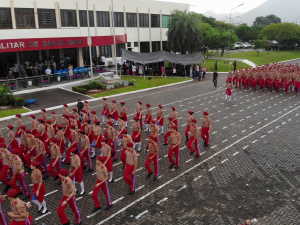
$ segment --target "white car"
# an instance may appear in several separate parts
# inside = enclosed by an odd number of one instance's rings
[[[243,48],[243,43],[241,42],[236,42],[234,45],[234,49],[239,49]]]
[[[243,48],[250,48],[252,46],[247,42],[243,42],[242,45],[243,43]]]

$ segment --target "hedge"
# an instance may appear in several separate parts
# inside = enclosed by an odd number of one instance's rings
[[[106,89],[107,86],[100,83],[96,81],[91,81],[90,84],[86,85],[76,86],[72,87],[72,89],[75,93],[76,92],[87,95],[88,94],[88,90],[93,89],[95,87],[97,87],[99,89]]]
[[[24,106],[24,99],[23,98],[19,98],[15,97],[12,102],[12,105],[15,107],[20,107]]]
[[[75,92],[76,92],[87,95],[88,91],[87,89],[83,88],[80,87],[82,86],[75,86],[71,88],[73,89],[72,90]]]

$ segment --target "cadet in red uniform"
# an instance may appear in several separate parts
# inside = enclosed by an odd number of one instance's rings
[[[71,144],[67,151],[66,156],[66,164],[69,165],[70,163],[70,158],[71,152],[69,151],[73,148],[76,148],[80,154],[79,138],[79,135],[77,131],[74,129],[76,128],[71,126],[70,129],[71,127]]]
[[[111,157],[111,147],[107,144],[107,140],[106,138],[102,138],[101,142],[102,146],[102,152],[104,159],[104,165],[107,167],[109,175],[109,183],[113,182],[113,165]]]
[[[32,134],[28,133],[27,136],[27,151],[25,157],[25,161],[28,167],[28,172],[32,171],[31,170],[30,168],[31,164],[31,157],[33,157],[37,156],[36,142],[35,138]],[[28,130],[27,130],[28,132],[30,131]]]
[[[53,111],[51,113],[51,125],[54,129],[56,135],[56,126],[58,123],[58,119],[56,115],[56,113],[57,112]]]
[[[54,177],[54,181],[58,179],[59,177],[59,175],[58,175],[61,168],[61,157],[60,148],[57,144],[58,140],[57,138],[53,138],[50,140],[51,150],[51,161],[49,165],[48,170],[51,176]],[[55,166],[56,168],[56,173],[54,170]],[[61,182],[62,181],[58,182],[61,183]]]
[[[105,101],[108,99],[104,98],[103,99],[103,104],[102,119],[103,119],[102,123],[105,123],[106,121],[106,114],[110,113],[108,105],[109,104]]]
[[[135,117],[134,119],[133,117],[134,122],[132,128],[133,130],[132,139],[134,143],[134,150],[136,146],[136,144],[138,144],[138,148],[137,151],[140,151],[141,149],[141,128],[139,122],[139,117]]]
[[[190,155],[191,155],[196,151],[197,155],[196,153],[197,158],[200,154],[199,148],[198,146],[198,142],[199,130],[197,125],[196,124],[197,120],[193,118],[191,121],[190,132],[190,138],[187,144],[187,146],[190,150],[191,151]],[[195,150],[192,146],[193,143],[195,147]]]
[[[157,125],[155,124],[155,120],[151,120],[150,123],[150,135],[154,136],[153,137],[153,140],[158,144],[159,139],[158,138],[159,133],[159,129]]]
[[[38,133],[37,128],[37,123],[35,119],[36,118],[35,115],[30,115],[31,125],[31,133],[34,135]]]
[[[146,158],[145,166],[148,171],[148,176],[147,174],[146,179],[150,178],[150,177],[153,173],[152,169],[150,168],[150,164],[152,160],[154,162],[155,174],[153,180],[155,181],[158,177],[159,176],[158,169],[158,158],[159,150],[158,145],[154,140],[154,139],[153,135],[149,135],[148,138],[148,148],[146,151],[147,154],[147,150],[149,149],[149,153],[150,152],[147,159]]]
[[[161,105],[159,105],[158,108],[157,114],[156,125],[158,125],[160,132],[159,136],[160,135],[164,134],[164,118],[163,109],[162,111],[163,106]]]
[[[224,86],[228,87],[227,88],[225,95],[225,101],[226,101],[228,97],[228,101],[231,101],[231,98],[233,86],[231,82],[229,82],[224,85]]]
[[[13,130],[13,126],[12,125],[8,125],[7,127],[8,133],[7,135],[8,139],[8,150],[11,151],[11,149],[16,148],[18,148],[18,142],[19,141],[15,140],[15,134]]]
[[[86,113],[89,119],[91,120],[91,115],[90,106],[88,105],[88,101],[84,101],[84,105],[83,110],[86,110]]]
[[[168,138],[171,134],[173,132],[173,128],[175,125],[175,123],[171,120],[174,120],[170,117],[169,116],[168,127],[168,132],[164,135],[165,143],[164,141],[163,145],[168,145]]]
[[[134,143],[131,142],[127,143],[127,149],[125,153],[126,155],[126,163],[123,177],[126,182],[130,187],[130,190],[129,195],[130,195],[134,194],[135,190],[136,168],[137,170],[138,163],[138,159],[137,154],[133,148],[133,144]]]
[[[17,180],[20,183],[24,191],[25,196],[23,200],[28,199],[30,196],[30,194],[28,186],[26,182],[26,174],[24,170],[24,166],[22,161],[17,154],[18,154],[18,149],[16,148],[11,150],[12,156],[13,175],[11,178],[10,184],[13,189],[15,189],[18,194],[23,193],[17,184]]]
[[[204,112],[203,114],[204,116],[202,121],[201,130],[201,137],[203,138],[205,147],[208,147],[209,145],[209,136],[211,129],[211,120],[208,116],[208,112]]]
[[[195,118],[192,116],[194,112],[193,111],[189,111],[188,114],[187,123],[187,127],[185,131],[186,140],[185,143],[188,143],[189,139],[190,126],[192,122],[192,118],[193,119]]]
[[[44,143],[41,140],[41,136],[40,134],[36,134],[35,137],[35,147],[37,150],[37,154],[34,158],[33,156],[34,161],[40,162],[44,170],[45,176],[44,175],[43,180],[47,179],[49,177],[49,173],[48,168],[46,162],[46,152]]]
[[[96,111],[91,111],[91,116],[92,114],[91,119],[93,125],[95,121],[99,121],[99,119],[97,115],[96,116]]]
[[[0,143],[5,143],[5,140],[2,134],[1,129],[0,131]]]
[[[12,169],[12,156],[11,152],[6,149],[6,145],[5,143],[1,143],[0,146],[0,153],[2,154],[3,160],[3,168],[2,166],[0,177],[4,185],[6,185],[4,191],[7,191],[11,186],[7,180],[8,174],[11,178],[13,176]]]
[[[18,132],[20,137],[20,141],[19,154],[18,154],[21,159],[24,163],[26,162],[25,157],[25,151],[27,148],[27,133],[25,132],[26,128],[23,124],[21,127],[20,125],[20,128]]]
[[[33,187],[30,199],[32,202],[38,206],[38,212],[41,212],[42,210],[42,214],[45,214],[47,212],[47,208],[46,203],[44,200],[45,191],[45,187],[43,183],[42,177],[42,173],[41,172],[38,168],[40,165],[40,163],[36,161],[33,161],[31,164],[32,173],[31,174],[31,178],[33,185]]]
[[[70,149],[70,150],[72,157],[71,162],[71,166],[69,172],[69,176],[72,181],[74,181],[74,186],[76,181],[80,183],[81,190],[80,195],[82,195],[85,193],[83,180],[82,179],[82,175],[83,171],[81,165],[81,160],[79,156],[78,155],[78,150],[75,148]]]
[[[171,116],[170,117],[172,118],[172,122],[176,125],[174,126],[178,126],[178,113],[176,112],[176,108],[175,107],[171,107],[172,111],[171,109]]]
[[[41,118],[43,121],[43,122],[47,120],[48,116],[47,118],[46,110],[45,109],[41,109]]]
[[[173,168],[174,164],[175,165],[175,169],[178,169],[179,167],[179,153],[181,141],[181,135],[177,132],[178,128],[177,126],[173,126],[170,141],[171,145],[168,153],[169,159],[171,164],[169,168]],[[176,165],[173,158],[173,154],[175,151]]]
[[[89,169],[88,172],[93,171],[93,166],[91,158],[90,149],[90,142],[88,136],[87,137],[84,130],[81,130],[79,131],[81,139],[80,140],[80,151],[81,165],[84,170],[86,167],[86,165],[84,161],[84,157],[86,157],[87,160],[89,165]]]
[[[95,207],[92,213],[94,213],[102,208],[99,201],[98,194],[101,188],[105,195],[107,203],[107,205],[105,209],[106,210],[110,209],[112,206],[112,204],[107,182],[108,180],[108,171],[106,167],[103,163],[104,160],[105,162],[105,158],[101,156],[98,156],[96,162],[97,181],[96,182],[94,186],[94,188],[92,196],[94,201]]]
[[[65,115],[69,115],[69,111],[68,106],[67,104],[63,104],[63,114]]]
[[[92,150],[92,154],[91,158],[93,158],[95,155],[95,148],[97,148],[101,149],[102,147],[101,143],[102,135],[102,130],[100,126],[98,125],[100,125],[100,121],[99,120],[95,120],[94,123],[93,129],[94,139],[91,145]]]
[[[79,129],[81,129],[81,124],[80,117],[78,113],[76,108],[73,109],[73,115],[76,117],[74,118],[77,123],[78,130]]]
[[[126,157],[125,152],[127,149],[127,143],[132,142],[133,142],[131,136],[128,134],[126,129],[125,128],[122,132],[122,150],[121,155],[120,157],[123,164],[123,170],[125,167],[126,161]],[[139,124],[138,125],[139,127]]]
[[[2,204],[5,199],[5,198],[2,194],[0,189],[0,224],[4,225],[8,225],[9,223],[5,214],[3,211],[3,206]]]
[[[128,122],[127,113],[126,109],[125,104],[124,102],[120,102],[121,108],[121,114],[119,115],[123,116],[123,120],[125,123],[125,124],[126,129],[128,125],[127,122]]]
[[[116,102],[116,100],[112,100],[111,111],[112,118],[114,121],[116,127],[118,124],[118,112]]]
[[[57,213],[59,217],[62,224],[70,224],[70,222],[66,215],[64,211],[68,205],[69,205],[71,209],[75,215],[76,219],[76,224],[82,224],[82,222],[80,212],[77,206],[76,199],[75,186],[73,182],[68,176],[68,170],[64,169],[61,169],[59,173],[60,178],[62,181],[63,196],[57,209]]]
[[[152,119],[152,115],[150,107],[152,106],[150,104],[146,104],[146,113],[145,120],[144,122],[146,127],[145,132],[150,132],[150,123]]]
[[[19,145],[21,144],[19,132],[18,132],[20,128],[23,124],[22,120],[19,118],[21,118],[21,114],[17,114],[15,115],[16,119],[16,124],[18,128],[16,132],[15,137],[19,144]]]
[[[137,104],[136,110],[134,114],[136,114],[135,117],[137,117],[139,119],[141,130],[143,129],[143,114],[142,116],[143,107],[141,106],[142,104],[143,103],[139,101]]]
[[[30,215],[27,209],[31,207],[31,205],[30,203],[26,203],[18,198],[17,199],[18,194],[16,190],[12,189],[14,190],[10,190],[7,194],[8,199],[10,200],[11,210],[13,211],[9,212],[8,211],[8,216],[9,216],[14,219],[13,220],[10,224],[11,225],[32,225],[32,221],[33,219]]]
[[[122,130],[125,129],[125,122],[123,120],[123,116],[120,115],[119,118],[119,122],[118,127],[119,125],[119,130],[116,136],[117,138],[118,145],[117,145],[118,147],[121,146],[122,136]]]
[[[107,143],[110,147],[111,146],[112,153],[114,160],[112,161],[116,161],[118,158],[117,149],[116,132],[113,126],[113,123],[110,121],[108,121],[107,124],[107,140],[108,138]]]

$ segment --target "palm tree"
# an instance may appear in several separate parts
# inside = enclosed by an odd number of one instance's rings
[[[13,93],[9,87],[8,88],[6,84],[1,84],[0,87],[0,105],[1,105],[5,106],[3,105],[10,103],[13,99]]]
[[[168,46],[171,51],[176,52],[180,52],[181,54],[200,52],[202,45],[202,30],[200,24],[202,20],[201,15],[193,12],[175,10],[170,16],[168,31],[166,35],[168,36]]]

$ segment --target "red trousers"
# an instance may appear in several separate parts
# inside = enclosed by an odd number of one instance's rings
[[[143,119],[141,113],[137,113],[136,116],[137,117],[139,118],[140,126],[142,130],[143,124]]]
[[[153,172],[151,168],[150,169],[150,164],[153,160],[154,164],[155,172],[155,176],[156,178],[159,174],[158,173],[159,164],[158,166],[158,154],[153,157],[153,159],[149,159],[154,155],[150,153],[147,159],[146,158],[145,166],[148,171],[148,174],[151,174]]]
[[[252,79],[252,85],[255,90],[256,90],[257,86],[257,79]]]
[[[168,144],[168,138],[171,134],[173,132],[169,131],[164,135],[165,143],[166,144]]]
[[[207,144],[209,144],[209,133],[208,132],[209,128],[207,127],[203,127],[201,130],[201,136],[206,143]]]
[[[26,147],[23,145],[22,144],[19,148],[18,155],[24,163],[25,161],[26,163],[25,156],[24,158]]]
[[[34,183],[30,199],[30,201],[33,200],[38,200],[39,202],[43,202],[44,200],[45,191],[45,187],[43,183],[42,183],[41,187],[39,191],[39,196],[36,196],[36,191],[38,190],[39,184],[40,183]]]
[[[187,127],[185,131],[185,135],[188,139],[188,134],[190,130],[190,125],[187,125]]]
[[[17,140],[14,139],[10,145],[8,145],[7,149],[10,151],[15,148],[18,148],[18,144],[19,145]]]
[[[189,142],[188,140],[187,147],[191,150],[189,151],[194,152],[196,150],[197,155],[201,154],[200,153],[198,145],[198,138],[190,137]],[[195,147],[195,150],[192,146],[193,143]]]
[[[9,224],[6,216],[4,212],[3,211],[2,200],[0,200],[0,224],[3,225],[8,225]]]
[[[156,125],[163,126],[164,122],[164,117],[158,117],[156,121]],[[159,122],[158,123],[158,121],[159,121]]]
[[[108,187],[108,184],[106,180],[104,183],[103,183],[98,187],[95,186],[101,182],[100,180],[97,180],[94,186],[93,192],[92,195],[94,202],[96,208],[97,208],[101,207],[98,196],[98,194],[101,188],[104,194],[105,194],[106,200],[108,205],[112,205],[111,199]]]
[[[54,177],[58,176],[59,172],[61,168],[61,158],[59,159],[58,160],[55,166],[56,167],[56,171],[58,172],[55,172],[53,164],[54,163],[56,159],[51,159],[51,161],[49,165],[48,170],[51,176]]]
[[[22,192],[20,188],[18,187],[17,182],[18,181],[19,181],[24,191],[25,196],[29,196],[30,194],[28,186],[26,182],[26,174],[24,171],[23,173],[15,175],[15,176],[14,180],[12,177],[10,183],[11,187],[17,191],[17,193],[21,193]]]
[[[300,82],[295,82],[295,90],[298,95],[300,84]]]
[[[265,89],[265,79],[260,79],[259,83],[260,83],[261,88]]]
[[[70,163],[70,158],[71,154],[70,149],[75,148],[79,151],[77,152],[80,153],[80,148],[79,143],[74,143],[76,144],[72,144],[68,149],[66,153],[66,163]]]
[[[40,162],[44,170],[46,176],[49,176],[48,168],[46,162],[46,155],[40,155],[40,156],[36,158],[36,161]],[[39,168],[41,168],[40,166]]]
[[[112,172],[113,171],[113,167],[112,158],[110,157],[105,165],[107,168],[108,172]],[[104,162],[107,160],[108,156],[104,156],[105,159]]]
[[[125,152],[127,149],[126,148],[122,148],[121,156],[120,157],[123,164],[125,167],[126,161],[126,156]]]
[[[291,82],[287,81],[286,80],[284,84],[285,88],[285,91],[288,92],[291,84]]]
[[[32,150],[30,153],[28,150],[25,156],[25,161],[29,169],[31,165],[31,157],[35,157],[37,154],[37,149],[36,148]]]
[[[67,196],[63,196],[59,205],[57,209],[57,213],[59,217],[62,224],[68,223],[69,221],[69,220],[65,214],[64,210],[65,210],[68,205],[69,205],[74,214],[75,214],[76,218],[76,224],[79,224],[81,221],[81,217],[80,212],[77,206],[76,201],[76,196],[74,196],[69,200],[65,206],[62,206],[62,203],[68,198]]]
[[[93,170],[93,166],[90,153],[90,149],[87,149],[81,156],[81,154],[80,152],[80,156],[79,154],[81,161],[81,167],[84,167],[82,168],[86,167],[86,165],[84,161],[84,156],[88,162],[90,171],[92,168]],[[83,150],[82,148],[81,152],[82,152]]]
[[[126,182],[130,187],[131,192],[133,192],[135,189],[135,184],[136,174],[132,175],[133,170],[134,172],[134,167],[136,166],[127,164],[125,168],[123,177]],[[129,177],[130,175],[130,179]]]
[[[173,148],[171,148],[175,145],[172,144],[169,150],[168,155],[171,165],[175,164],[175,162],[173,158],[173,154],[175,151],[176,165],[177,166],[179,166],[179,144],[177,147]]]
[[[131,136],[134,143],[138,143],[141,142],[141,132],[138,136],[139,131],[133,131],[133,132],[132,136]]]
[[[0,177],[2,181],[5,185],[9,185],[8,181],[7,180],[7,174],[9,174],[10,177],[14,176],[13,175],[12,170],[9,171],[11,172],[7,173],[7,171],[9,168],[9,166],[5,165],[3,165],[3,167],[1,171]]]
[[[278,91],[280,90],[280,84],[281,86],[280,81],[281,80],[275,80],[275,86]]]
[[[76,172],[73,176],[70,176],[70,178],[74,183],[74,176],[75,178],[75,182],[77,182],[81,183],[82,181],[82,174],[83,172],[82,167],[79,167]],[[71,173],[74,173],[72,172],[76,169],[73,169]]]
[[[111,154],[112,154],[114,159],[118,159],[117,146],[116,138],[115,140],[108,139],[107,143],[110,147],[111,146]],[[113,143],[112,146],[111,145],[111,143]]]
[[[9,224],[11,225],[32,225],[32,222],[33,218],[29,215],[27,219],[23,221],[15,221],[15,219]]]
[[[239,78],[238,80],[237,78],[236,87],[240,87],[238,88],[241,89],[242,79],[243,78]]]

